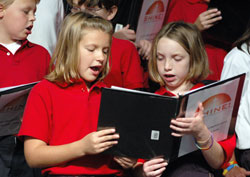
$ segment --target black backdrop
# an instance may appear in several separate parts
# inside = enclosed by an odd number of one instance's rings
[[[250,18],[250,0],[211,0],[208,8],[212,8],[215,7],[219,9],[222,13],[222,20],[214,26],[207,30],[206,31],[209,35],[209,36],[218,41],[226,43],[230,45],[242,35],[246,28],[248,22]]]

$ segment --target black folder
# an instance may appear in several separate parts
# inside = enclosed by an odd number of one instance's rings
[[[102,99],[99,122],[99,127],[105,128],[108,127],[115,127],[120,136],[119,143],[111,149],[114,155],[125,156],[145,159],[154,157],[162,154],[162,149],[164,149],[165,156],[171,156],[174,151],[173,146],[175,138],[171,135],[171,131],[168,127],[170,126],[170,119],[166,117],[176,117],[178,99],[167,97],[162,98],[161,96],[153,95],[136,94],[129,92],[118,91],[104,88],[102,91]]]
[[[104,152],[116,156],[123,156],[137,158],[148,159],[159,156],[163,156],[165,159],[172,160],[178,157],[180,149],[180,143],[182,138],[176,138],[171,135],[172,129],[170,129],[170,122],[172,118],[180,117],[184,117],[186,112],[188,99],[193,94],[199,94],[202,96],[207,89],[218,86],[218,89],[224,85],[231,81],[238,79],[238,84],[235,89],[235,100],[231,100],[234,104],[234,110],[229,120],[230,125],[235,125],[236,117],[240,99],[245,76],[245,74],[242,74],[226,80],[213,83],[178,97],[169,97],[145,92],[130,90],[122,90],[110,88],[102,88],[102,94],[101,101],[98,124],[98,130],[113,127],[115,127],[116,131],[120,136],[118,144]],[[234,132],[234,126],[229,126],[227,133],[230,137]]]
[[[0,136],[3,136],[17,134],[21,125],[21,121],[26,103],[28,96],[29,93],[31,89],[34,85],[38,83],[39,82],[35,82],[31,83],[10,87],[0,88],[0,127],[2,127],[2,129],[0,129]]]

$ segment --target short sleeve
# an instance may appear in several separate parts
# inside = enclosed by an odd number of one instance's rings
[[[51,117],[51,103],[48,89],[43,86],[42,83],[38,83],[31,91],[28,98],[25,109],[23,117],[23,120],[18,136],[29,136],[34,138],[39,139],[47,143],[49,142],[50,135]]]
[[[224,164],[223,163],[222,168],[224,168],[226,164],[230,161],[231,158],[233,153],[236,146],[236,135],[234,134],[233,136],[225,140],[218,142],[221,146],[223,149],[225,153],[225,157]]]

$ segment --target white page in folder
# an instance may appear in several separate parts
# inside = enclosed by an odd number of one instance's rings
[[[204,108],[204,120],[206,125],[213,135],[215,140],[219,141],[223,140],[227,138],[229,128],[231,121],[233,109],[240,78],[227,82],[225,85],[220,85],[203,90],[199,92],[194,93],[189,96],[185,117],[193,117],[198,107],[198,103],[202,101]],[[194,139],[192,135],[187,135],[182,138],[179,153],[179,157],[198,149],[195,145]]]

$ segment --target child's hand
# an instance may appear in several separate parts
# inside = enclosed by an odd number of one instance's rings
[[[80,140],[81,142],[82,148],[84,152],[82,153],[87,154],[97,154],[102,152],[106,150],[114,145],[118,143],[119,135],[117,134],[115,134],[115,129],[104,129],[106,130],[102,130],[95,132],[90,133]]]
[[[138,52],[140,56],[142,56],[143,59],[149,60],[151,56],[151,52],[152,44],[150,41],[146,40],[140,40],[138,44],[136,44],[136,47],[139,48]]]
[[[160,177],[166,168],[166,166],[169,164],[162,158],[154,158],[156,159],[152,159],[148,161],[143,164],[143,170],[144,176],[149,177]]]
[[[226,173],[225,177],[245,177],[249,175],[250,175],[250,171],[248,171],[245,169],[238,166],[236,166],[229,171],[227,172],[229,173]]]
[[[130,158],[126,157],[120,157],[116,156],[118,157],[114,157],[114,160],[121,166],[125,169],[128,169],[134,167],[135,163],[136,165],[137,159]]]
[[[136,37],[135,31],[131,29],[129,29],[130,25],[128,23],[125,27],[117,31],[112,35],[117,38],[126,40],[135,41]]]
[[[195,137],[199,136],[202,131],[207,129],[205,124],[204,122],[204,118],[203,111],[204,109],[201,103],[200,102],[198,111],[195,115],[195,117],[189,117],[191,118],[184,117],[186,118],[180,118],[172,119],[171,122],[170,128],[174,130],[174,131],[172,134],[173,136],[180,137],[187,134],[191,134]]]
[[[200,31],[202,31],[210,28],[217,22],[221,20],[222,20],[221,11],[217,10],[219,9],[213,8],[201,13],[196,20],[194,24],[197,26]]]

